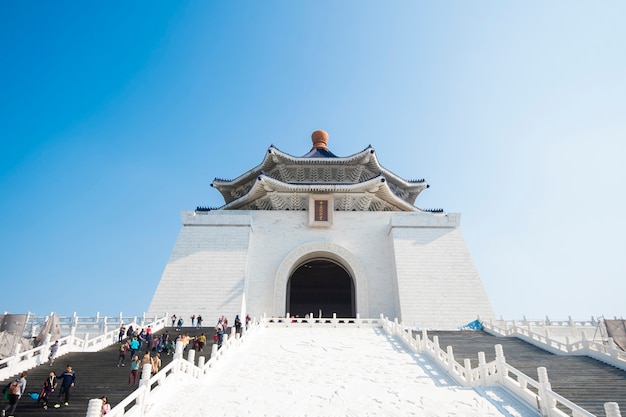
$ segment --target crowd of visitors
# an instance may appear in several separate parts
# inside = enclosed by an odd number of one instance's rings
[[[118,334],[118,352],[117,367],[125,367],[127,354],[130,358],[130,372],[128,376],[128,385],[134,385],[138,384],[143,366],[149,363],[153,375],[159,372],[161,365],[161,354],[169,356],[175,352],[176,343],[180,341],[184,351],[192,349],[202,353],[207,345],[207,337],[203,331],[198,336],[191,336],[183,331],[184,323],[184,318],[171,315],[171,323],[177,334],[172,338],[167,330],[157,337],[153,337],[151,325],[144,328],[135,328],[131,325],[121,325]],[[52,396],[56,393],[56,401],[54,407],[69,406],[71,389],[76,385],[76,374],[69,363],[63,372],[59,375],[53,371],[50,372],[36,397],[43,409],[47,410]],[[22,372],[20,376],[5,386],[3,392],[8,403],[0,412],[0,417],[13,417],[16,408],[19,400],[25,393],[27,372]],[[222,315],[217,321],[213,338],[214,343],[221,349],[224,340],[228,338],[228,319]],[[49,366],[53,366],[54,361],[58,353],[59,341],[50,346],[49,357]],[[203,320],[201,315],[191,315],[191,328],[202,329]],[[244,325],[238,314],[234,321],[235,333],[241,334]],[[107,397],[103,395],[101,415],[108,413],[111,409]],[[245,327],[247,328],[251,320],[249,316],[245,316]]]

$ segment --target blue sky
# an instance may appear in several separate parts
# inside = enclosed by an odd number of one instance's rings
[[[310,150],[310,133],[318,128],[329,132],[331,151],[343,157],[373,145],[383,166],[407,179],[425,178],[431,186],[417,199],[416,206],[463,213],[462,230],[496,314],[509,318],[623,316],[626,287],[624,164],[626,132],[626,5],[622,2],[387,2],[365,1],[114,2],[100,3],[33,1],[0,3],[0,257],[2,288],[0,310],[44,314],[141,314],[148,306],[181,226],[180,211],[202,206],[221,206],[222,199],[209,185],[214,177],[233,178],[260,163],[269,144],[298,157]]]

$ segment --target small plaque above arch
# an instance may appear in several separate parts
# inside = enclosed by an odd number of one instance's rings
[[[328,227],[332,226],[334,205],[333,204],[333,196],[329,194],[311,194],[309,197],[309,226],[316,227]]]

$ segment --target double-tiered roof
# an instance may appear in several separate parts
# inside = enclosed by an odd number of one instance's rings
[[[305,156],[297,157],[284,153],[271,145],[261,164],[233,180],[215,179],[211,185],[221,193],[226,203],[219,210],[307,210],[310,194],[332,194],[334,211],[422,211],[413,205],[420,192],[429,187],[425,180],[404,180],[380,165],[374,150],[371,146],[356,154],[346,157],[337,157],[327,147],[328,135],[325,131],[319,130],[312,133],[313,148]]]

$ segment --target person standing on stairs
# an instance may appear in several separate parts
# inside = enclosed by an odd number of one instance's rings
[[[130,350],[130,346],[128,342],[129,341],[124,341],[124,342],[120,344],[119,351],[119,355],[117,365],[117,367],[124,366],[125,359],[126,353]]]
[[[129,385],[135,385],[138,383],[139,379],[139,368],[140,364],[139,357],[135,354],[132,358],[130,372],[128,382]]]
[[[45,380],[38,399],[42,404],[44,410],[48,410],[48,404],[49,398],[52,393],[56,388],[57,384],[57,380],[55,372],[51,371],[47,379]]]
[[[58,377],[61,379],[61,385],[58,396],[58,400],[54,407],[59,408],[61,404],[61,398],[63,397],[64,401],[63,402],[65,406],[69,405],[71,387],[72,389],[75,385],[76,381],[76,375],[72,368],[71,364],[68,364],[65,371]]]
[[[59,342],[57,339],[54,344],[50,346],[50,350],[48,358],[49,362],[49,366],[53,366],[53,363],[57,355],[59,346]]]

